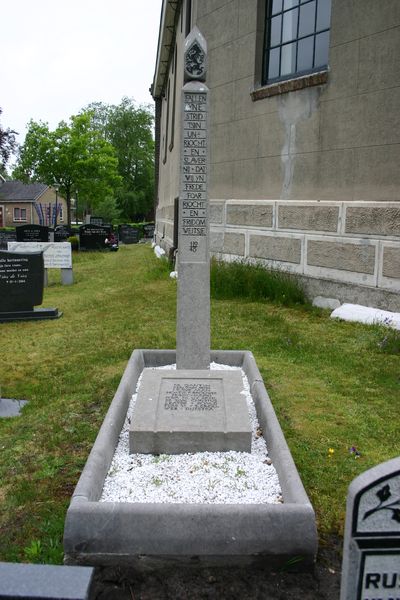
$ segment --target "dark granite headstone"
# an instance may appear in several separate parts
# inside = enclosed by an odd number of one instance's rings
[[[15,320],[56,318],[62,315],[55,308],[34,310],[34,306],[42,304],[43,298],[44,276],[44,262],[42,252],[34,253],[20,253],[0,251],[0,322]]]
[[[101,217],[91,216],[90,219],[90,224],[92,225],[103,226],[104,222],[104,219]]]
[[[120,241],[125,244],[133,244],[139,242],[139,231],[138,229],[127,224],[122,224],[118,226],[119,237]]]
[[[55,228],[54,235],[54,241],[57,242],[63,242],[67,240],[72,234],[71,229],[66,225],[60,225]]]
[[[39,242],[49,242],[49,227],[45,226],[33,224],[27,224],[27,225],[16,226],[16,236],[18,242],[30,242],[34,241]]]
[[[15,241],[17,240],[16,236],[16,232],[15,230],[13,231],[0,231],[0,249],[4,249],[7,250],[7,246],[8,242]]]
[[[105,241],[109,236],[111,231],[111,227],[107,226],[100,226],[89,224],[81,226],[79,230],[80,246],[81,249],[91,250],[102,249],[107,247]]]
[[[340,600],[400,600],[400,458],[396,458],[369,470],[356,478],[350,485],[347,502],[341,589]]]
[[[154,233],[155,229],[155,224],[153,223],[151,224],[147,224],[143,226],[144,236],[147,238],[153,238]]]

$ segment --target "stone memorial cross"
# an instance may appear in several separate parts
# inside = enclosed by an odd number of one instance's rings
[[[185,39],[184,62],[184,85],[182,91],[181,156],[179,207],[178,244],[178,284],[177,307],[177,369],[209,369],[210,357],[210,302],[208,193],[208,89],[204,82],[207,68],[207,43],[196,26]]]

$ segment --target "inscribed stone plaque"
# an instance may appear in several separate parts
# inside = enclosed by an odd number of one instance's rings
[[[138,243],[139,239],[139,230],[127,224],[122,224],[118,226],[118,232],[120,241],[125,244],[131,244]]]
[[[49,227],[45,226],[33,224],[25,224],[27,225],[16,226],[16,237],[17,241],[22,242],[28,242],[32,241],[43,242],[49,242]]]
[[[341,600],[400,600],[400,458],[396,458],[367,471],[353,481],[349,489],[347,504],[342,575]]]
[[[44,265],[42,253],[21,253],[17,254],[4,251],[0,251],[0,312],[33,310],[33,307],[42,303],[43,299]]]
[[[174,454],[205,451],[226,451],[233,450],[251,452],[251,429],[245,397],[240,393],[243,388],[241,373],[237,371],[180,370],[160,371],[145,368],[133,415],[130,430],[130,452],[135,453]]]
[[[105,240],[107,239],[110,234],[111,228],[108,226],[102,226],[90,224],[80,226],[79,230],[80,248],[89,250],[102,249],[106,248]]]
[[[208,184],[208,147],[207,124],[208,102],[207,91],[194,91],[194,84],[190,84],[192,89],[183,91],[183,111],[182,153],[180,203],[180,225],[179,252],[192,262],[205,262],[208,257],[207,235],[208,231],[208,204],[207,200]]]
[[[71,242],[10,242],[8,244],[8,250],[11,252],[23,252],[27,253],[36,252],[43,252],[44,266],[45,268],[70,269],[72,268],[72,261]]]

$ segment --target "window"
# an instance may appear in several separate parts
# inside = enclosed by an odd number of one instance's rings
[[[269,84],[298,76],[310,74],[327,68],[328,62],[330,20],[331,8],[331,0],[266,0],[266,12],[264,42],[263,71],[263,84]]]
[[[13,220],[16,221],[26,221],[27,219],[26,212],[26,208],[19,208],[15,207],[13,213],[14,211],[14,216]]]

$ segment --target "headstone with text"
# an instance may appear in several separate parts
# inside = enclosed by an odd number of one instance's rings
[[[27,225],[16,226],[16,240],[19,242],[49,242],[49,227],[45,226],[33,224],[25,224]]]
[[[177,324],[176,370],[165,370],[160,373],[150,370],[144,372],[130,427],[130,452],[147,453],[176,453],[231,450],[251,452],[251,429],[240,371],[210,371],[210,296],[208,186],[209,161],[208,154],[208,89],[205,84],[207,57],[207,44],[196,26],[185,40],[184,73],[186,83],[182,89],[181,158],[179,206]]]
[[[72,259],[71,244],[67,242],[8,242],[8,250],[11,252],[27,252],[32,253],[43,252],[44,267],[54,269],[72,269]]]
[[[90,224],[93,225],[99,226],[103,226],[104,222],[104,220],[102,217],[90,216]]]
[[[59,225],[55,227],[54,234],[54,241],[57,242],[63,242],[67,240],[72,234],[71,228],[66,225]]]
[[[0,251],[0,322],[19,320],[44,319],[53,319],[62,315],[57,308],[44,308],[34,309],[35,306],[42,304],[43,300],[44,266],[43,256],[42,252],[32,253],[19,253]]]
[[[16,232],[15,230],[13,231],[0,231],[0,249],[7,249],[7,246],[8,242],[12,241],[16,241]]]
[[[122,224],[118,226],[119,238],[122,243],[127,244],[134,244],[139,242],[139,229],[130,225],[126,224]]]
[[[107,239],[110,234],[111,228],[108,226],[103,226],[91,224],[86,225],[82,225],[79,230],[80,249],[92,250],[96,250],[103,249],[107,247],[105,240]]]
[[[349,488],[347,503],[342,572],[341,600],[400,600],[400,457],[378,465],[354,479]]]
[[[179,208],[178,243],[177,341],[177,369],[208,369],[210,360],[210,300],[209,255],[208,176],[209,167],[208,148],[208,89],[204,82],[206,76],[207,56],[207,44],[196,26],[185,40],[184,78],[187,82],[182,89],[181,160]]]
[[[144,237],[148,239],[152,239],[154,235],[155,228],[155,224],[153,223],[149,223],[143,226]]]

